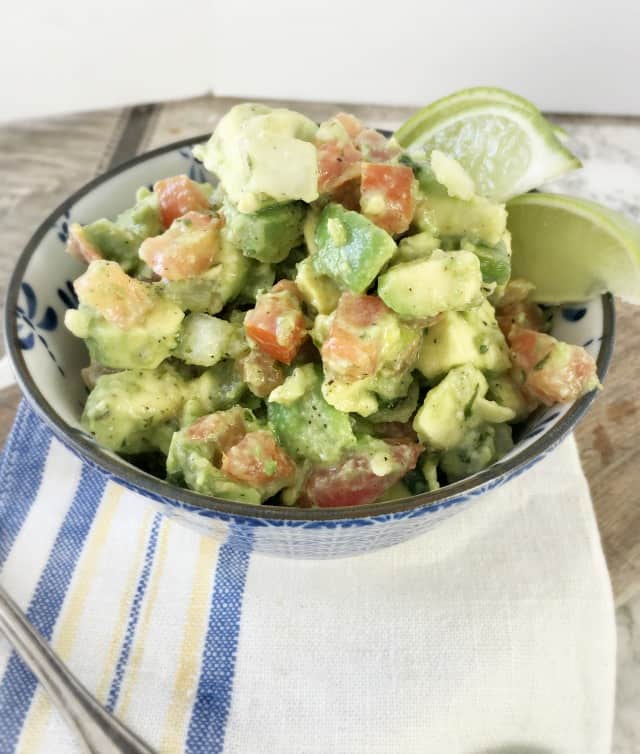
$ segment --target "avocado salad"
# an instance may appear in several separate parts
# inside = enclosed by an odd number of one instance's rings
[[[482,470],[512,448],[512,428],[539,406],[570,401],[599,386],[594,360],[582,348],[560,342],[548,334],[548,313],[532,300],[533,285],[511,277],[511,243],[505,204],[478,194],[474,180],[455,158],[436,148],[418,158],[353,116],[341,112],[319,125],[299,113],[258,104],[239,104],[222,117],[209,141],[192,152],[218,180],[200,184],[183,175],[170,176],[136,192],[135,205],[115,218],[70,227],[68,250],[88,265],[74,284],[80,307],[67,311],[66,328],[85,341],[91,361],[82,376],[90,390],[81,421],[99,444],[153,474],[206,495],[247,503],[328,507],[360,505],[430,491]]]

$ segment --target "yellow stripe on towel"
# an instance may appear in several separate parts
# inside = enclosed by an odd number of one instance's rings
[[[199,677],[199,670],[202,648],[208,624],[210,600],[215,574],[215,566],[219,550],[219,543],[214,539],[206,536],[201,538],[192,590],[184,625],[184,631],[172,697],[168,709],[159,750],[163,752],[175,752],[182,751],[189,717],[189,713],[195,699]]]
[[[146,641],[150,620],[157,597],[159,585],[163,572],[167,555],[167,543],[171,528],[176,526],[172,521],[164,520],[161,526],[157,553],[155,558],[152,578],[145,601],[144,615],[135,635],[135,642],[129,663],[127,667],[123,692],[115,711],[119,718],[125,718],[131,699],[131,695],[139,669]]]
[[[127,578],[127,585],[120,603],[117,626],[112,636],[106,660],[104,664],[100,682],[97,689],[96,697],[102,704],[106,702],[119,654],[125,634],[129,616],[139,574],[141,570],[153,517],[156,511],[153,507],[149,506],[139,530],[135,548],[135,556],[132,561]]]
[[[92,582],[95,576],[98,566],[118,504],[124,492],[122,487],[109,482],[88,538],[68,595],[61,618],[52,638],[52,647],[62,661],[67,662],[71,654],[76,636],[76,630]],[[17,750],[17,754],[33,754],[42,745],[42,738],[50,717],[52,706],[48,696],[39,688],[27,716]]]

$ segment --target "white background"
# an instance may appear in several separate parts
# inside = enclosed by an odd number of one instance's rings
[[[482,84],[503,86],[516,90],[546,110],[640,114],[640,2],[636,0],[526,0],[395,0],[385,3],[330,0],[310,4],[302,0],[101,0],[4,0],[0,36],[0,120],[191,96],[213,90],[216,94],[258,98],[278,97],[313,100],[419,105],[459,87]]]

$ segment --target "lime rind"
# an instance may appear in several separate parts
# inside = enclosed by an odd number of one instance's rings
[[[485,87],[478,87],[461,91],[428,105],[403,124],[394,134],[395,141],[414,157],[425,158],[434,147],[439,149],[460,161],[478,184],[480,193],[496,201],[502,201],[582,166],[580,162],[557,138],[555,129],[530,102],[505,90]],[[512,149],[514,144],[519,142],[521,151],[529,150],[526,159],[522,158],[501,174],[500,161],[495,155],[507,154],[509,145]],[[478,123],[473,144],[466,153],[464,146],[454,143],[461,128],[473,133],[474,121]],[[452,139],[448,150],[447,139]]]
[[[541,115],[540,111],[528,100],[507,90],[495,87],[474,87],[461,90],[441,98],[427,105],[412,116],[395,132],[394,137],[400,145],[406,148],[420,136],[422,125],[427,119],[437,119],[443,113],[477,104],[503,103],[536,114]]]

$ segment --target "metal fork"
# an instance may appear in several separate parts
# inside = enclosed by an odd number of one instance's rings
[[[5,590],[0,585],[0,629],[43,686],[50,697],[71,726],[75,729],[87,752],[94,754],[154,754],[153,750],[105,709],[99,703],[75,677],[30,624],[25,616]]]

